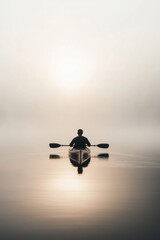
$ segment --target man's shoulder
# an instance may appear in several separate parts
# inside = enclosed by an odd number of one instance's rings
[[[76,140],[77,137],[74,137],[72,140],[72,142]]]
[[[79,139],[79,136],[75,136],[77,137],[73,138],[74,141]]]
[[[74,140],[80,139],[83,140],[88,140],[86,137],[82,136],[78,136],[73,139]]]
[[[86,137],[82,136],[83,139],[88,140]]]

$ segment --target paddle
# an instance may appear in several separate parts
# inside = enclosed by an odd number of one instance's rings
[[[63,145],[56,143],[50,143],[49,146],[51,148],[58,148],[62,146],[70,146],[68,145]]]
[[[56,143],[50,143],[49,146],[51,148],[58,148],[62,146],[70,146],[68,145],[63,145]],[[91,146],[102,148],[108,148],[109,146],[109,144],[105,143],[100,143],[102,144],[92,145]]]
[[[108,148],[109,146],[110,145],[106,143],[103,143],[95,145],[90,145],[93,146],[101,148]]]

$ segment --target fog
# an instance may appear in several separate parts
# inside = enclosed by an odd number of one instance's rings
[[[64,0],[54,1],[46,0],[18,1],[0,0],[0,7],[0,124],[1,133],[0,140],[2,148],[6,144],[10,146],[24,146],[30,143],[34,146],[47,146],[50,141],[54,142],[67,143],[76,134],[77,128],[82,128],[92,143],[109,142],[114,150],[118,151],[129,142],[132,147],[123,151],[132,151],[140,148],[145,149],[158,150],[160,137],[159,129],[160,113],[160,103],[159,99],[160,91],[159,71],[160,53],[160,4],[158,0],[146,1],[142,0],[128,1],[124,0],[120,1],[87,0],[83,1]]]

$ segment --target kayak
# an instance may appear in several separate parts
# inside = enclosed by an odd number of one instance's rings
[[[70,160],[74,161],[79,164],[81,165],[85,162],[90,159],[91,155],[90,157],[90,149],[87,148],[83,149],[79,149],[71,148],[73,149],[69,149],[69,156]]]

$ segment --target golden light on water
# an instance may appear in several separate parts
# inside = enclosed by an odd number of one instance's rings
[[[87,183],[83,182],[81,178],[80,177],[80,176],[75,177],[74,175],[74,179],[72,176],[67,175],[65,176],[60,176],[58,179],[54,180],[53,185],[54,189],[58,191],[86,191],[87,189]]]
[[[78,175],[75,168],[63,160],[58,160],[54,162],[48,162],[48,166],[42,170],[34,173],[31,183],[31,191],[26,193],[25,200],[20,209],[20,204],[17,204],[17,210],[20,217],[21,215],[22,208],[26,210],[25,215],[25,219],[30,227],[33,223],[40,227],[45,226],[58,229],[62,226],[69,229],[77,226],[91,224],[103,223],[104,219],[110,222],[112,221],[124,211],[124,209],[129,209],[128,200],[130,197],[130,190],[131,186],[134,186],[127,176],[128,181],[124,181],[124,174],[125,170],[120,171],[115,168],[104,168],[106,163],[98,161],[94,161],[90,167],[92,171],[88,168],[88,173],[84,173],[83,175]],[[95,166],[98,170],[94,170]]]
[[[55,218],[55,209],[58,209],[59,220],[60,220],[66,223],[66,219],[69,219],[75,215],[79,218],[81,217],[85,218],[89,218],[90,214],[95,214],[95,201],[97,201],[98,195],[91,191],[90,186],[90,182],[86,181],[86,179],[83,180],[81,176],[73,174],[72,170],[67,173],[62,171],[55,177],[51,177],[51,176],[42,183],[42,191],[35,194],[35,197],[31,200],[35,199],[34,210],[38,215],[40,211],[43,215],[43,208],[45,208],[45,216],[49,218]],[[41,200],[43,197],[43,203]],[[67,223],[70,224],[70,222]]]
[[[103,186],[98,186],[97,181],[90,181],[87,176],[83,176],[76,174],[68,166],[67,172],[63,170],[56,175],[56,177],[51,175],[43,182],[42,187],[45,192],[45,198],[43,199],[43,203],[48,210],[48,216],[53,216],[53,212],[50,210],[53,208],[59,209],[63,208],[63,212],[58,214],[63,218],[64,216],[68,217],[74,214],[77,214],[77,218],[79,216],[87,218],[87,219],[99,212],[102,213],[102,206],[105,206],[105,211],[108,211],[109,216],[114,211],[115,201],[117,207],[117,198],[116,193],[111,192],[107,196],[104,191]],[[108,181],[108,188],[112,187],[109,185],[115,185]],[[121,207],[119,203],[119,209]]]

